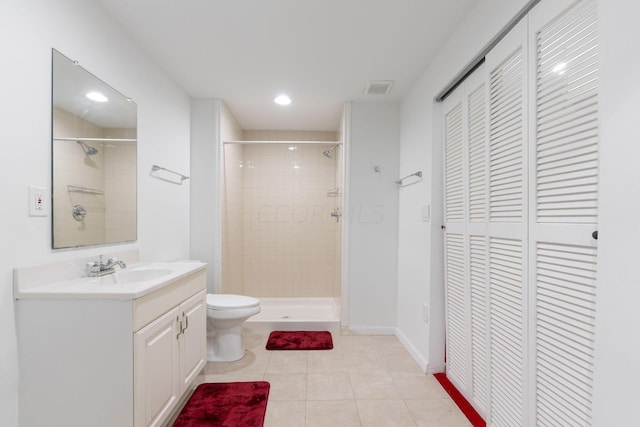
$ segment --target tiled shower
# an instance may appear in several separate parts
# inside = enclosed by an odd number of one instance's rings
[[[342,211],[342,146],[335,147],[329,158],[322,153],[335,146],[336,142],[250,142],[224,143],[224,172],[222,202],[223,217],[222,260],[222,292],[249,295],[257,297],[339,297],[341,269],[341,217],[337,219],[330,214]]]

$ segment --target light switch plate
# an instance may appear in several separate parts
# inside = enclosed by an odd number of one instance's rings
[[[29,186],[29,216],[36,217],[44,217],[48,216],[49,210],[49,195],[47,187]]]
[[[422,208],[421,217],[423,222],[429,222],[430,220],[430,205],[423,205]]]

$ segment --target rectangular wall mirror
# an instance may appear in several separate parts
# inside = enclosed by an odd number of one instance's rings
[[[52,245],[54,249],[135,241],[137,237],[137,105],[132,101],[53,48],[52,57]]]

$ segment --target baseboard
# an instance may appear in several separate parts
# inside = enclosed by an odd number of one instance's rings
[[[441,373],[445,372],[445,364],[443,363],[439,363],[435,364],[430,362],[427,366],[426,373],[428,374],[432,374]]]
[[[395,327],[365,327],[349,326],[347,329],[356,334],[363,335],[395,335]]]
[[[396,328],[395,331],[395,335],[401,343],[413,358],[419,366],[423,372],[428,373],[428,361],[420,353],[406,336],[400,329]]]

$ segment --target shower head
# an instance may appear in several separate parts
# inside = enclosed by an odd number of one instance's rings
[[[329,149],[325,150],[322,154],[326,157],[328,158],[332,158],[332,152],[341,144],[337,144],[335,145]]]
[[[94,155],[98,153],[98,150],[94,147],[88,145],[83,141],[78,140],[77,143],[81,145],[86,155],[90,156]]]

